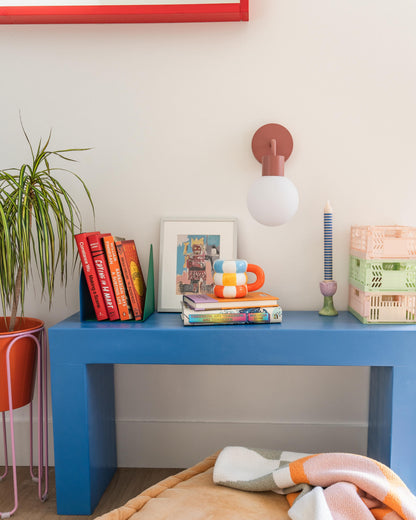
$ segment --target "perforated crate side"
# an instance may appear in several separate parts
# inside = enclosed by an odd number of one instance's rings
[[[350,255],[349,270],[350,281],[364,291],[399,291],[416,292],[416,260],[384,259],[371,260],[363,259]]]
[[[374,292],[370,293],[362,291],[354,286],[350,285],[349,296],[349,308],[360,316],[367,323],[416,323],[416,293],[399,294],[378,292]]]
[[[366,253],[368,248],[368,238],[369,234],[367,231],[369,227],[363,226],[351,226],[350,243],[350,249],[352,253],[357,252],[360,256]]]
[[[403,259],[416,258],[416,228],[407,226],[352,226],[350,238],[350,250],[352,254],[361,258],[373,259],[390,258],[398,258]]]

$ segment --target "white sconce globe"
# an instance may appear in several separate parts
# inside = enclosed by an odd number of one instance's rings
[[[298,209],[299,201],[299,197],[297,189],[293,183],[287,177],[271,175],[273,176],[263,176],[256,180],[250,188],[247,199],[247,205],[250,213],[255,220],[262,224],[270,226],[277,226],[285,223],[292,218]]]

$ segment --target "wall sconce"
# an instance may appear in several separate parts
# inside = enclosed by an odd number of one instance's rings
[[[253,218],[260,223],[269,226],[275,226],[283,224],[292,218],[298,209],[299,199],[298,192],[294,184],[284,176],[284,164],[292,152],[293,146],[292,136],[286,128],[278,124],[266,124],[258,129],[252,138],[252,147],[253,153],[257,160],[262,163],[262,177],[255,181],[250,188],[247,199],[248,209]]]

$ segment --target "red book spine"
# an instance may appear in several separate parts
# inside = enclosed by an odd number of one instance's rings
[[[114,236],[108,235],[103,237],[103,240],[108,262],[108,266],[113,285],[115,295],[121,320],[128,320],[133,318],[133,316],[126,291],[122,273],[115,245]]]
[[[95,232],[91,233],[80,233],[75,235],[75,239],[77,244],[78,249],[88,288],[90,293],[97,320],[100,321],[108,319],[108,315],[106,307],[100,287],[100,285],[87,239],[89,235],[95,234]]]
[[[107,310],[110,321],[118,320],[120,318],[109,271],[107,266],[107,262],[102,239],[101,234],[92,234],[87,237],[87,239],[95,266],[96,271],[100,284],[104,300]]]
[[[126,240],[124,241],[117,241],[116,246],[126,286],[135,320],[141,320],[143,316],[144,301],[146,288],[135,245],[133,240]]]

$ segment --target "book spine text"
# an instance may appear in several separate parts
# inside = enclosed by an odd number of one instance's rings
[[[113,236],[105,236],[103,239],[108,262],[108,265],[116,299],[121,320],[128,320],[133,318],[133,316],[129,302],[117,253]]]
[[[108,319],[108,314],[102,293],[100,287],[100,283],[94,266],[94,262],[92,257],[87,238],[90,233],[82,233],[75,235],[75,238],[79,253],[87,284],[90,294],[97,320],[99,321]]]
[[[98,234],[87,236],[87,238],[96,271],[100,284],[104,300],[110,320],[117,320],[120,318],[117,306],[112,284],[102,243],[102,237]]]

